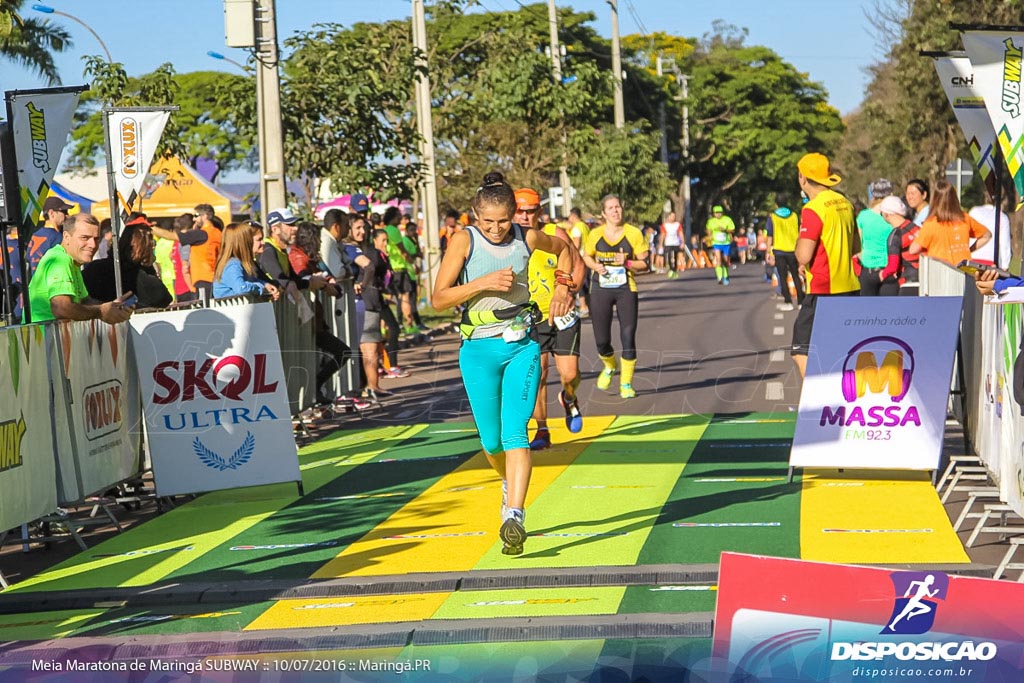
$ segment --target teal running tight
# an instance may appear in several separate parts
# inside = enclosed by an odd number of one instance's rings
[[[517,342],[507,343],[500,337],[463,341],[460,351],[459,362],[470,404],[484,450],[491,455],[512,449],[529,449],[527,428],[534,409],[540,380],[540,347],[529,336]]]

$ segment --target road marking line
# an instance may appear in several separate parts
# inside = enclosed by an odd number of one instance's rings
[[[784,397],[784,386],[782,382],[768,382],[766,388],[766,400],[782,400]]]
[[[778,326],[773,328],[773,335],[776,336],[782,336],[785,332],[785,328],[781,326]]]
[[[775,314],[774,315],[774,320],[783,320],[785,316],[781,313],[777,313]]]
[[[781,349],[771,351],[770,356],[770,362],[782,362],[785,358],[785,352]]]

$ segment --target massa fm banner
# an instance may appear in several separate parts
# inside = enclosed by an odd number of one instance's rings
[[[938,571],[899,571],[749,555],[725,552],[721,557],[712,651],[718,666],[734,674],[750,676],[752,680],[821,681],[881,680],[894,681],[1020,681],[1024,675],[1024,584],[948,575]]]
[[[825,297],[818,301],[790,461],[792,467],[907,469],[937,469],[941,452],[962,301],[959,297],[894,298]]]
[[[136,315],[130,320],[156,488],[160,496],[191,493],[301,480],[274,315],[270,303]]]
[[[30,234],[37,224],[54,175],[56,171],[71,128],[73,116],[78,104],[80,93],[88,87],[83,86],[72,88],[61,88],[21,91],[8,91],[6,95],[8,116],[12,124],[22,212],[22,224]]]
[[[966,55],[955,54],[935,58],[935,67],[952,109],[969,146],[974,166],[991,191],[994,190],[994,177],[991,176],[995,161],[993,154],[996,136],[970,60]]]
[[[1024,33],[1017,30],[966,30],[962,35],[963,44],[973,67],[978,89],[983,97],[1003,155],[1019,196],[1024,198],[1024,103],[1021,98],[1022,74],[1022,49],[1024,45]]]

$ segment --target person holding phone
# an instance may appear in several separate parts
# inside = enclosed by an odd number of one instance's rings
[[[974,268],[973,275],[976,282],[976,286],[980,293],[986,296],[991,296],[996,295],[1012,287],[1019,287],[1024,286],[1024,278],[1013,276],[1006,272],[994,267]]]
[[[97,303],[90,298],[81,273],[81,266],[92,262],[100,241],[100,228],[98,220],[90,214],[81,213],[68,217],[63,226],[62,242],[48,251],[41,259],[29,286],[31,322],[38,323],[53,320],[86,320],[99,319],[109,324],[115,324],[127,321],[133,313],[132,292],[126,292],[120,297],[105,303]]]

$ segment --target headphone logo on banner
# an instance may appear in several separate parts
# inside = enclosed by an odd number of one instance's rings
[[[913,376],[915,363],[912,349],[905,342],[890,336],[876,336],[867,339],[853,346],[848,353],[843,365],[842,378],[842,391],[844,399],[851,403],[862,397],[868,392],[875,393],[887,392],[895,404],[902,401],[909,391]],[[884,351],[882,362],[878,364],[878,352],[861,350],[868,345],[882,344],[896,347]],[[854,360],[854,367],[849,367]]]
[[[922,426],[918,407],[904,402],[910,390],[915,372],[915,360],[913,350],[906,342],[891,336],[872,336],[854,345],[846,354],[841,373],[841,392],[845,405],[823,407],[819,426],[833,425],[864,428]],[[846,438],[858,438],[865,432],[855,432]],[[860,405],[861,400],[878,402],[872,405]],[[889,396],[886,402],[879,395]]]

